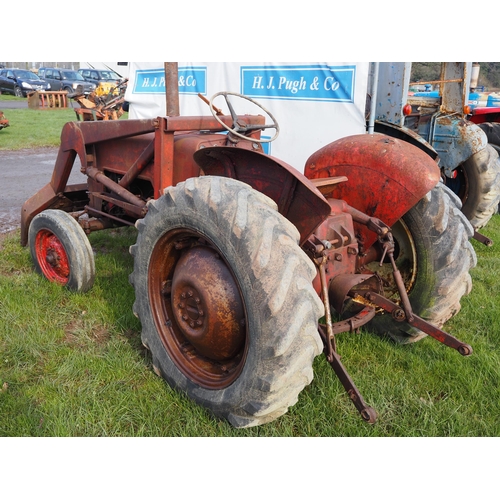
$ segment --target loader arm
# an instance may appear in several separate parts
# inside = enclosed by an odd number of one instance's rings
[[[128,176],[140,156],[150,148],[151,141],[154,141],[153,170],[152,181],[154,189],[154,198],[160,197],[165,188],[184,179],[184,163],[178,160],[174,167],[174,135],[192,131],[207,131],[219,132],[223,130],[221,125],[214,117],[202,116],[185,117],[177,116],[134,120],[116,120],[96,122],[70,122],[64,125],[61,135],[61,143],[51,181],[33,196],[25,202],[21,210],[21,244],[26,247],[28,240],[28,229],[33,217],[47,208],[56,208],[71,212],[81,209],[81,203],[74,203],[75,198],[85,198],[87,193],[100,182],[94,179],[103,167],[97,156],[102,155],[109,168],[117,174]],[[70,186],[67,185],[77,155],[80,161],[82,173],[90,177],[88,183]],[[263,124],[263,117],[259,115],[246,115],[238,118],[241,122],[250,125]],[[232,117],[223,117],[219,119],[229,126],[232,122]],[[203,133],[200,137],[208,138],[210,134]],[[221,140],[225,140],[225,136],[220,134]],[[188,162],[192,163],[192,155]]]

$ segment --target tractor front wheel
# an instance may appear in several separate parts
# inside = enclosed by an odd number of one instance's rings
[[[34,217],[30,225],[28,235],[28,243],[35,269],[50,281],[58,283],[73,291],[80,292],[88,291],[92,287],[95,277],[95,270],[94,255],[89,241],[83,229],[73,217],[64,211],[50,209],[42,212]]]
[[[185,392],[189,397],[237,427],[255,426],[274,420],[296,403],[299,393],[313,379],[312,362],[323,349],[317,329],[318,320],[324,313],[323,306],[311,283],[316,273],[315,267],[298,245],[299,233],[291,223],[277,212],[275,203],[263,194],[236,180],[220,177],[205,176],[191,179],[165,190],[163,197],[149,203],[147,217],[137,222],[138,238],[130,250],[134,258],[134,271],[129,278],[135,289],[134,312],[142,323],[142,343],[151,351],[155,372],[164,377],[171,386]]]

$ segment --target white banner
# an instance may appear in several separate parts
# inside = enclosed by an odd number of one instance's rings
[[[280,127],[279,138],[266,146],[266,152],[285,161],[303,173],[306,159],[315,151],[338,138],[365,132],[365,108],[369,63],[213,63],[179,62],[178,68],[180,115],[210,115],[209,106],[197,95],[200,94],[210,100],[213,95],[222,91],[241,93],[256,100],[276,118]],[[125,98],[130,104],[129,118],[152,118],[166,115],[165,77],[164,63],[158,62],[130,63],[129,81]],[[236,114],[264,114],[247,100],[236,100],[232,99]],[[230,114],[222,97],[213,102],[226,114]],[[261,134],[265,137],[273,136],[274,130],[268,129]]]

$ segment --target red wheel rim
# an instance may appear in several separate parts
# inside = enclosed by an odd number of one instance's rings
[[[44,276],[50,281],[65,285],[68,283],[70,272],[69,260],[63,245],[57,237],[51,232],[47,230],[42,230],[37,233],[35,241],[35,246],[36,258],[39,265]]]

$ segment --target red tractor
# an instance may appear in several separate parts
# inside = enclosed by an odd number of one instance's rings
[[[75,291],[89,291],[95,279],[94,256],[87,235],[93,231],[124,225],[137,227],[137,242],[129,248],[135,263],[129,280],[135,289],[134,312],[142,323],[142,342],[151,351],[154,370],[172,385],[238,428],[271,422],[294,405],[301,390],[313,380],[312,360],[323,351],[362,417],[374,423],[377,413],[367,405],[343,366],[336,349],[335,335],[365,326],[402,342],[414,342],[427,334],[467,356],[472,348],[439,328],[460,309],[460,298],[471,290],[470,268],[477,262],[470,240],[474,231],[460,210],[460,200],[440,182],[440,169],[430,157],[409,143],[380,134],[366,134],[343,138],[314,153],[305,164],[305,176],[291,166],[263,152],[261,130],[273,128],[277,137],[280,128],[272,115],[236,115],[230,100],[237,94],[219,93],[209,103],[213,116],[181,116],[175,110],[155,119],[67,123],[62,130],[60,149],[51,181],[22,207],[21,244],[29,246],[36,269],[47,278]],[[88,181],[80,185],[66,185],[77,155]],[[223,115],[213,100],[225,98],[231,114]]]

